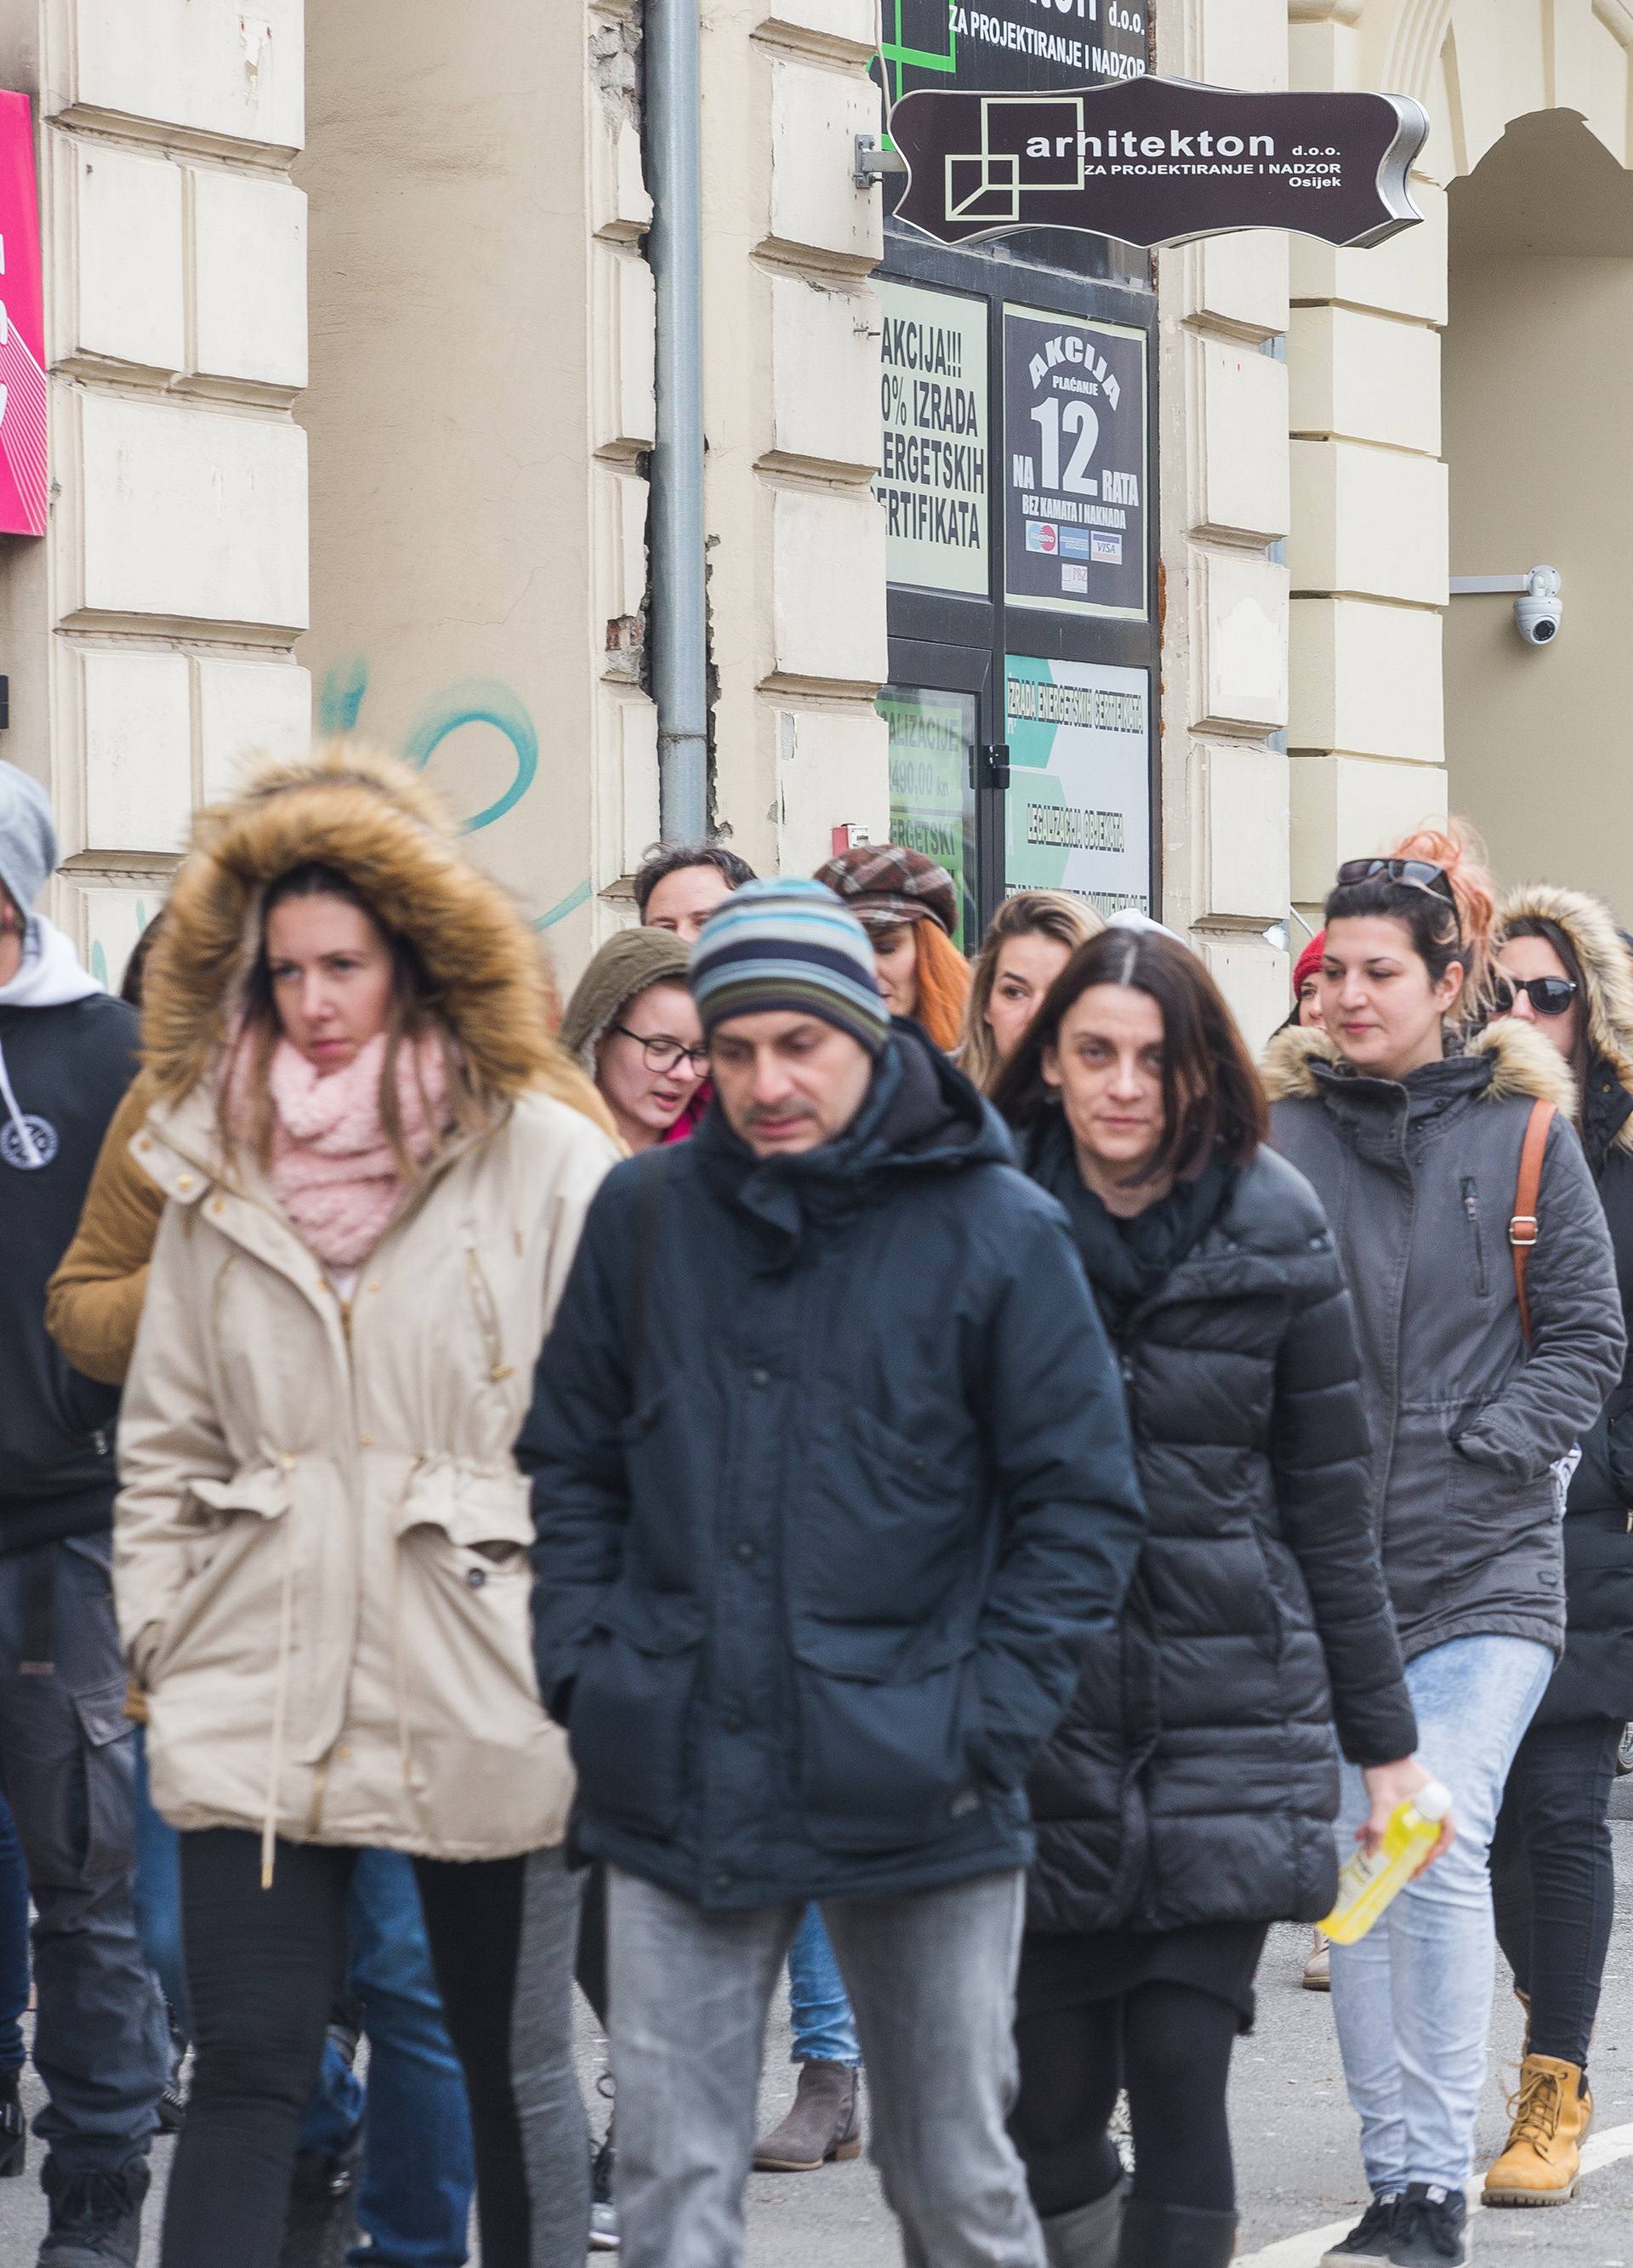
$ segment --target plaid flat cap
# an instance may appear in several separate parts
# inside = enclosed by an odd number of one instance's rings
[[[958,914],[956,887],[945,869],[920,851],[895,844],[864,845],[841,852],[820,867],[814,878],[836,894],[857,918],[870,931],[887,928],[930,917],[951,937],[954,934]]]

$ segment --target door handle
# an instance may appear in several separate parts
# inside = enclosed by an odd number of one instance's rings
[[[1006,791],[1011,785],[1010,748],[1006,743],[982,745],[976,751],[976,787]]]

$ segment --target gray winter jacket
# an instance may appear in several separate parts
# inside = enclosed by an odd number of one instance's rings
[[[1537,1035],[1509,1020],[1491,1027],[1463,1052],[1423,1067],[1401,1083],[1354,1074],[1320,1033],[1291,1028],[1277,1035],[1265,1063],[1274,1144],[1316,1187],[1334,1230],[1356,1304],[1371,1440],[1370,1491],[1387,1577],[1407,1659],[1455,1638],[1484,1633],[1533,1638],[1561,1650],[1564,1622],[1563,1563],[1554,1463],[1588,1432],[1621,1373],[1626,1334],[1605,1214],[1571,1120],[1574,1095],[1563,1060]],[[1534,1101],[1541,1097],[1559,1108],[1546,1147],[1527,1286],[1534,1342],[1528,1353],[1520,1326],[1509,1239],[1521,1146]]]

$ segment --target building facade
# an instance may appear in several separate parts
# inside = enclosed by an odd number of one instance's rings
[[[1622,332],[1633,326],[1633,203],[1627,169],[1633,11],[1615,0],[700,0],[711,771],[714,821],[760,870],[811,871],[842,829],[923,841],[957,865],[972,932],[1002,891],[1037,880],[1150,904],[1210,959],[1255,1041],[1284,1012],[1288,964],[1337,861],[1453,803],[1486,829],[1498,865],[1622,893],[1615,854],[1624,638],[1616,635]],[[0,81],[34,99],[45,257],[52,496],[46,536],[0,538],[11,725],[0,748],[51,786],[66,851],[56,909],[110,980],[161,895],[193,807],[228,785],[246,753],[351,724],[425,766],[549,942],[566,980],[630,909],[629,875],[658,827],[647,530],[656,401],[639,0],[357,1],[323,10],[274,0],[0,0]],[[1372,252],[1244,234],[1145,254],[1054,231],[948,253],[892,225],[893,185],[857,185],[857,136],[881,135],[880,85],[1078,83],[1146,68],[1232,86],[1380,87],[1423,100],[1433,122],[1415,187],[1425,223]],[[1522,644],[1503,595],[1450,595],[1450,578],[1518,573],[1546,560],[1564,578],[1557,645]]]

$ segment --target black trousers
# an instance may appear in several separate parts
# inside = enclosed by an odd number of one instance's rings
[[[1490,1853],[1497,1937],[1519,1988],[1531,1998],[1530,2051],[1585,2068],[1600,1991],[1615,1907],[1613,1851],[1607,1816],[1621,1724],[1606,1719],[1534,1726],[1523,1736],[1511,1769]]]
[[[180,1839],[183,1932],[196,2055],[192,2100],[168,2185],[162,2258],[166,2268],[277,2268],[300,2116],[316,2078],[327,2026],[347,1970],[346,1914],[354,1854],[343,1847],[277,1843],[272,1886],[261,1888],[259,1837],[242,1830],[185,1831]],[[567,1873],[559,1852],[478,1862],[415,1861],[426,1926],[448,2029],[465,2077],[472,2116],[483,2262],[497,2268],[577,2267],[585,2256],[589,2209],[589,2138],[571,2063],[570,1993],[582,1877]]]
[[[1235,2201],[1226,2103],[1231,2053],[1242,2023],[1238,2008],[1215,1995],[1174,1983],[1151,1981],[1122,1996],[1026,2014],[1016,2023],[1020,2087],[1010,2131],[1024,2163],[1034,2209],[1047,2220],[1105,2197],[1122,2177],[1121,2161],[1107,2132],[1120,2088],[1128,2088],[1136,2168],[1133,2193],[1145,2202],[1205,2212],[1231,2212]]]

